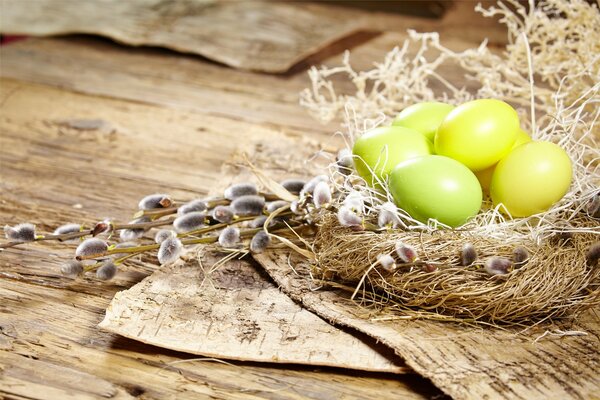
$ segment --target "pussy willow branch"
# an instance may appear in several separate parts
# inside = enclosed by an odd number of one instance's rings
[[[174,222],[174,218],[169,218],[171,219],[153,221],[140,223],[117,224],[113,223],[111,225],[113,231],[128,229],[146,229],[154,227],[170,225]],[[87,229],[77,232],[55,235],[51,234],[43,235],[38,235],[32,242],[55,240],[61,242],[72,239],[82,238],[93,234],[93,228],[91,229]],[[32,243],[30,242],[10,242],[6,243],[0,244],[0,249],[4,249],[16,246],[21,244]]]
[[[134,214],[133,218],[139,218],[143,216],[150,216],[158,218],[176,213],[179,207],[186,203],[182,203],[174,207],[159,209],[144,210],[140,210]],[[232,201],[222,197],[220,198],[211,199],[206,201],[207,209],[211,209],[219,205],[229,205]],[[270,193],[259,192],[258,195],[262,196],[267,201],[282,200],[277,196]]]
[[[159,249],[160,244],[152,244],[150,245],[122,248],[113,248],[109,250],[101,256],[103,258],[110,255],[128,253],[128,254],[113,261],[117,265],[121,264],[126,260],[135,256],[140,255],[148,251]],[[189,239],[184,239],[181,241],[183,245],[206,244],[216,243],[218,240],[218,236]],[[277,224],[271,232],[276,233],[281,233],[289,230],[289,228],[302,228],[308,226],[307,224],[298,224],[289,227],[283,224]],[[250,237],[264,229],[262,226],[258,228],[254,228],[242,230],[240,233],[240,237],[245,238]],[[101,266],[103,262],[98,262],[95,264],[89,265],[84,267],[84,271],[88,272],[95,270]],[[97,256],[93,256],[85,257],[79,257],[79,260],[86,260],[100,258]]]

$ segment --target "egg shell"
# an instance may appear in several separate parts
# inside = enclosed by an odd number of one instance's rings
[[[389,189],[393,196],[396,204],[411,215],[415,219],[425,223],[430,219],[435,219],[444,224],[454,227],[460,226],[479,212],[482,202],[482,191],[479,183],[473,172],[457,161],[447,157],[436,155],[429,155],[405,161],[396,166],[390,175]]]
[[[545,141],[533,141],[517,147],[506,157],[499,162],[492,177],[490,193],[495,206],[502,203],[508,212],[514,217],[525,217],[545,211],[562,198],[569,189],[572,178],[572,163],[567,153],[559,146],[553,143]]]

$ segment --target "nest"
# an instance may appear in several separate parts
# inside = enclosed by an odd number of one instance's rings
[[[301,104],[323,121],[343,117],[343,136],[350,149],[356,137],[367,130],[387,122],[405,107],[420,101],[438,100],[456,104],[476,98],[497,98],[510,102],[519,112],[523,126],[535,140],[547,140],[558,144],[567,151],[573,163],[573,183],[568,193],[548,211],[525,218],[512,218],[503,210],[487,201],[481,213],[459,229],[450,229],[430,220],[424,225],[400,210],[401,229],[356,231],[340,225],[334,213],[322,213],[317,220],[319,228],[313,247],[316,261],[313,273],[318,278],[355,286],[357,293],[376,304],[420,317],[504,323],[520,323],[571,316],[600,303],[600,268],[585,254],[600,237],[599,222],[590,213],[590,204],[598,201],[600,178],[598,133],[600,78],[600,14],[596,6],[583,1],[547,0],[525,7],[515,1],[480,11],[486,16],[497,16],[507,26],[509,43],[502,55],[490,51],[484,42],[480,47],[458,53],[444,47],[436,33],[419,34],[412,31],[403,45],[393,50],[370,71],[353,71],[348,53],[341,67],[311,69],[312,87],[302,93]],[[386,182],[380,182],[381,190],[374,190],[357,176],[344,174],[331,167],[331,181],[340,195],[336,207],[350,191],[361,193],[366,200],[365,221],[375,220],[378,207],[393,198],[386,189]],[[379,254],[394,254],[394,246],[400,241],[415,248],[420,257],[414,263],[400,263],[392,273],[376,261]],[[495,256],[513,260],[516,247],[525,248],[529,259],[524,263],[513,263],[507,274],[492,276],[484,271],[486,262]],[[474,91],[459,87],[442,77],[442,65],[449,63],[462,68],[468,80],[480,86]],[[477,250],[477,260],[469,266],[460,266],[459,253],[467,242]],[[356,86],[356,93],[337,94],[336,84],[342,74]]]
[[[519,241],[518,245],[464,231],[442,229],[432,232],[376,232],[366,231],[356,232],[340,225],[333,214],[323,216],[314,246],[318,258],[313,275],[323,279],[352,284],[360,283],[361,294],[379,305],[402,311],[402,313],[434,318],[440,315],[462,320],[498,323],[521,323],[575,315],[581,311],[600,304],[600,268],[587,263],[586,252],[598,237],[592,233],[557,234],[539,246],[532,241]],[[413,263],[399,263],[394,272],[384,268],[376,261],[379,254],[393,254],[395,247],[400,241],[414,248],[420,257]],[[521,265],[516,262],[509,274],[492,276],[484,271],[484,264],[494,256],[513,260],[516,247],[526,249],[529,258]],[[467,242],[477,250],[477,259],[469,266],[461,266],[461,251]],[[582,219],[582,223],[598,223]]]

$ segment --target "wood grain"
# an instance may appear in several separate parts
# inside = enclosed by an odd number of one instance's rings
[[[286,265],[294,255],[287,251],[281,251],[254,256],[287,294],[332,323],[355,328],[391,347],[413,368],[449,395],[457,399],[489,398],[524,399],[540,398],[549,399],[590,399],[597,395],[600,385],[600,380],[596,372],[600,363],[600,318],[593,312],[583,315],[574,323],[540,325],[524,332],[522,328],[495,329],[490,327],[475,327],[446,322],[422,321],[409,321],[365,308],[348,299],[351,292],[330,290],[314,291],[309,290],[311,283],[308,273],[309,265],[304,261],[295,257],[294,272]],[[586,332],[584,336],[549,337],[535,342],[546,330],[553,331],[557,329]]]
[[[300,61],[326,47],[330,44],[364,28],[362,14],[350,10],[322,7],[317,4],[292,5],[278,2],[193,0],[176,2],[165,0],[96,1],[84,0],[36,0],[34,8],[31,3],[15,0],[3,0],[0,27],[3,33],[43,36],[73,33],[98,34],[128,45],[161,46],[178,51],[197,54],[232,67],[249,70],[283,73]]]
[[[97,329],[113,296],[145,278],[156,263],[153,258],[145,258],[124,268],[112,283],[103,284],[91,278],[75,281],[63,278],[59,272],[60,263],[71,257],[75,245],[44,243],[13,248],[0,253],[0,396],[11,398],[53,399],[66,397],[91,398],[106,390],[116,398],[175,399],[199,398],[236,399],[269,398],[283,399],[396,397],[420,400],[439,393],[432,385],[414,375],[403,377],[387,374],[351,373],[335,369],[292,366],[274,367],[251,363],[221,363],[209,361],[194,361],[196,357],[143,344]],[[267,124],[250,123],[240,119],[80,94],[20,80],[0,79],[0,225],[30,220],[44,233],[65,222],[91,223],[106,216],[128,221],[139,197],[154,191],[166,191],[180,198],[192,198],[205,195],[214,186],[226,184],[220,169],[234,153],[281,140],[282,133]],[[106,121],[102,129],[78,129],[64,122],[83,119]],[[286,140],[293,141],[298,137],[291,133]]]
[[[261,270],[244,260],[233,260],[211,271],[212,266],[222,258],[209,247],[191,249],[186,261],[158,271],[128,290],[117,293],[108,308],[104,319],[99,325],[102,329],[153,345],[183,352],[221,359],[337,367],[378,372],[403,373],[408,370],[389,348],[365,343],[365,338],[359,339],[334,327],[297,304],[279,290]]]

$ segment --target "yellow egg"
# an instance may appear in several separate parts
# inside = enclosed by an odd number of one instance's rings
[[[475,175],[479,181],[482,188],[487,193],[489,190],[492,178],[494,172],[497,164],[490,167],[480,171],[476,171]],[[516,140],[511,150],[511,151],[520,145],[531,141],[532,140],[528,134],[521,129],[517,134]]]
[[[494,99],[480,99],[461,104],[451,111],[441,123],[435,135],[435,153],[452,158],[462,163],[473,171],[480,171],[492,166],[509,153],[516,140],[517,134],[520,130],[517,112],[508,104],[502,101]]]
[[[513,217],[525,217],[548,210],[554,204],[562,198],[568,190],[572,179],[572,163],[566,152],[559,146],[551,142],[539,141],[535,141],[517,146],[511,153],[499,162],[493,174],[490,187],[490,192],[494,205],[502,204]]]

